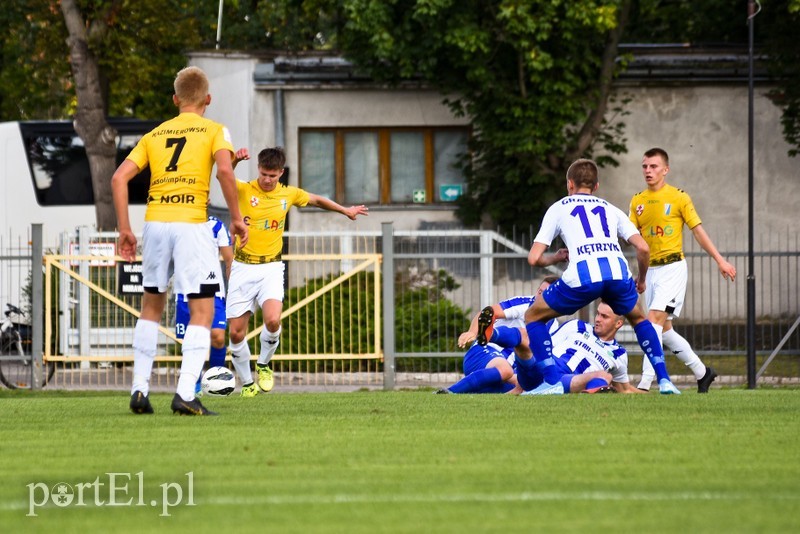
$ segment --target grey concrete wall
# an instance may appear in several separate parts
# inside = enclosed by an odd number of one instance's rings
[[[628,108],[631,114],[625,118],[628,153],[620,156],[620,167],[605,169],[602,174],[600,195],[627,211],[632,194],[646,188],[641,171],[642,153],[655,145],[664,149],[670,154],[670,172],[666,181],[690,193],[706,230],[715,239],[729,237],[739,250],[745,251],[747,247],[748,167],[748,93],[746,85],[722,85],[693,87],[626,87],[617,90],[633,96]],[[782,136],[780,121],[781,111],[765,95],[765,88],[759,88],[754,99],[754,215],[756,232],[763,235],[767,243],[785,243],[785,236],[794,221],[800,200],[800,160],[786,155],[789,148]]]

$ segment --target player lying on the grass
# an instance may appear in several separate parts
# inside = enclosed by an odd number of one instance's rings
[[[607,304],[601,302],[598,306],[594,327],[577,319],[566,322],[552,333],[554,354],[560,355],[547,376],[556,386],[549,394],[575,393],[584,391],[593,392],[610,386],[618,393],[645,393],[630,384],[627,369],[628,360],[627,353],[615,340],[616,333],[623,324],[623,317],[615,314]],[[515,348],[515,352],[530,353],[525,329],[503,326],[494,326],[485,333],[492,345]],[[495,393],[504,391],[482,391],[469,388],[469,376],[441,393]],[[541,374],[535,381],[537,385],[543,383],[545,376]],[[509,393],[518,394],[522,391],[518,386]]]
[[[615,336],[624,323],[624,317],[615,313],[607,303],[601,301],[598,305],[593,327],[586,322],[576,319],[567,322],[552,334],[553,346],[553,354],[557,356],[554,365],[544,368],[544,372],[539,379],[541,383],[555,384],[555,387],[546,388],[542,391],[532,390],[522,395],[575,393],[580,391],[595,392],[609,386],[619,393],[647,393],[631,385],[628,374],[628,356],[626,350],[616,342]],[[516,351],[530,350],[524,342]]]
[[[515,369],[509,358],[513,359],[513,346],[503,347],[493,343],[488,343],[484,336],[488,327],[493,325],[517,328],[524,328],[523,314],[539,294],[559,278],[551,275],[544,278],[537,290],[537,295],[523,296],[516,296],[487,307],[473,317],[469,329],[459,336],[458,345],[462,348],[473,343],[464,356],[463,364],[464,378],[448,388],[440,390],[436,393],[505,393],[518,394],[522,391],[517,384]]]

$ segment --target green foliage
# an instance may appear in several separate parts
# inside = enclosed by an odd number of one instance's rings
[[[374,344],[370,342],[374,337],[375,326],[374,321],[375,302],[374,297],[374,273],[360,272],[326,292],[290,316],[283,326],[282,340],[278,350],[283,354],[361,353],[375,352]],[[284,310],[317,291],[339,276],[339,273],[307,281],[303,286],[291,288],[285,293]]]
[[[725,0],[707,0],[700,2],[689,0],[646,0],[634,3],[630,23],[624,37],[625,42],[669,43],[684,42],[696,45],[733,44],[748,48],[749,42],[748,1],[732,2]],[[789,156],[797,156],[800,152],[800,59],[800,42],[796,37],[796,30],[800,24],[800,0],[761,0],[754,18],[754,51],[757,61],[765,63],[776,87],[768,93],[773,101],[783,112],[781,120],[785,139],[791,146]]]
[[[787,7],[778,2],[770,2],[764,1],[764,10],[754,18],[754,29],[758,35],[764,36],[768,67],[772,76],[778,83],[777,87],[768,93],[773,100],[783,111],[781,121],[785,139],[791,146],[788,154],[794,157],[800,155],[800,44],[795,33],[800,25],[800,1],[791,2]]]
[[[453,278],[442,269],[434,273],[432,283],[401,291],[396,297],[395,316],[396,348],[397,352],[448,352],[457,351],[457,337],[464,328],[467,313],[444,296],[444,291],[451,291],[460,287]]]
[[[733,43],[747,44],[747,0],[732,3],[728,0],[705,0],[701,2],[694,0],[642,0],[632,4],[631,20],[624,35],[625,42],[642,43],[690,43],[698,45],[706,44]]]
[[[0,36],[0,120],[33,119],[51,119],[64,117],[68,102],[71,97],[70,82],[70,68],[67,60],[68,54],[65,43],[66,31],[59,7],[49,0],[8,0],[0,11],[0,24],[4,30]]]
[[[174,107],[170,98],[175,72],[186,65],[185,50],[199,47],[202,27],[194,12],[194,3],[187,0],[80,0],[79,4],[87,27],[90,48],[99,61],[108,114],[114,116],[136,116],[140,118],[162,118],[174,115]],[[15,0],[5,3],[0,15],[0,22],[6,30],[0,38],[0,120],[58,119],[71,117],[76,107],[74,84],[70,68],[66,29],[59,4],[48,0]]]
[[[316,38],[332,44],[371,77],[392,84],[407,79],[422,79],[445,95],[445,101],[457,115],[470,117],[475,133],[469,144],[470,155],[461,159],[468,192],[460,198],[458,214],[467,225],[478,225],[483,215],[507,227],[536,223],[546,207],[564,193],[563,172],[574,157],[603,153],[604,163],[614,163],[613,155],[624,151],[623,124],[598,124],[589,128],[591,143],[578,142],[578,135],[594,109],[604,104],[600,76],[603,53],[611,33],[618,27],[626,0],[530,1],[503,0],[498,2],[441,0],[367,0],[295,1],[273,2],[286,27],[306,13],[315,13],[310,19],[305,42],[295,33],[286,41],[296,49],[317,49]],[[519,191],[529,192],[521,203]]]

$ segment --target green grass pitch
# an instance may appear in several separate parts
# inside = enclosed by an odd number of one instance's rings
[[[207,399],[205,405],[220,412],[220,417],[195,418],[173,416],[169,410],[171,395],[153,394],[154,416],[136,416],[127,411],[128,396],[122,393],[0,391],[0,526],[2,532],[190,532],[565,532],[595,530],[633,532],[800,532],[800,389],[716,389],[706,396],[687,391],[681,396],[572,395],[560,397],[516,398],[504,396],[433,395],[430,391],[283,394]],[[72,495],[68,504],[54,504]]]

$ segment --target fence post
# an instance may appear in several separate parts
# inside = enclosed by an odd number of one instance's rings
[[[43,365],[43,308],[44,304],[42,271],[43,259],[43,232],[41,223],[34,223],[32,227],[31,256],[32,260],[31,269],[31,313],[32,345],[31,386],[34,391],[42,387]]]
[[[393,226],[391,222],[382,222],[382,283],[383,319],[384,390],[393,390],[395,383],[395,326],[394,305],[395,301],[394,270]]]
[[[78,287],[79,313],[79,331],[78,331],[80,355],[87,356],[91,354],[90,337],[91,322],[90,318],[91,312],[91,295],[89,287],[82,282]],[[83,255],[90,255],[90,228],[86,226],[81,226],[78,230],[78,254]],[[84,278],[90,280],[90,262],[81,260],[79,263],[79,274]],[[90,367],[89,362],[85,360],[81,362],[81,368],[86,369]]]
[[[56,269],[58,278],[57,314],[59,336],[58,336],[58,354],[65,355],[69,355],[73,354],[70,349],[70,328],[72,324],[72,318],[74,311],[73,307],[70,303],[71,290],[70,289],[73,284],[73,279],[60,269]],[[72,253],[70,244],[74,238],[67,230],[59,235],[59,254],[68,255]]]
[[[493,266],[493,259],[491,255],[493,251],[493,232],[485,230],[481,230],[480,235],[480,300],[480,307],[491,305],[494,301],[493,294],[494,281]]]

